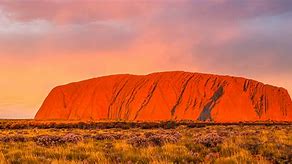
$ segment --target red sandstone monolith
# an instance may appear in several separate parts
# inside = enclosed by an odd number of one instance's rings
[[[292,104],[291,99],[288,93],[285,89],[268,85],[252,80],[236,77],[183,72],[164,72],[145,75],[118,75],[106,76],[56,87],[50,93],[37,113],[34,119],[41,120],[119,120],[142,121],[173,120],[190,120],[224,122],[255,121],[292,121]]]

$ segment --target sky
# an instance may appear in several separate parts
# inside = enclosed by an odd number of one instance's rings
[[[112,74],[145,74],[164,71],[181,71],[198,72],[245,77],[273,85],[286,88],[292,95],[292,0],[286,0],[147,0],[43,0],[28,0],[24,2],[20,0],[0,0],[0,118],[33,118],[45,98],[52,88],[56,86],[100,76]]]

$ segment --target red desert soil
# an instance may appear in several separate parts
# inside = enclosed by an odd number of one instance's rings
[[[101,77],[65,85],[54,88],[46,99],[36,115],[34,119],[41,120],[114,120],[147,121],[170,120],[193,120],[204,121],[227,122],[252,121],[292,121],[292,102],[287,90],[269,85],[264,84],[256,81],[237,77],[223,76],[195,73],[181,72],[165,72],[146,75],[116,75]]]

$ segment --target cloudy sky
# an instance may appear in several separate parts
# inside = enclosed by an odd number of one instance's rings
[[[0,118],[32,118],[51,89],[55,86],[99,76],[118,73],[147,74],[152,72],[177,70],[239,76],[255,79],[262,82],[286,88],[292,95],[292,0],[195,0],[191,1],[177,0],[137,0],[133,1],[115,0],[111,1],[105,0],[91,1],[77,0],[28,0],[24,2],[19,0],[0,0]]]

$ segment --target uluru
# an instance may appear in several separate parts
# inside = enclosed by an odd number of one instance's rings
[[[139,121],[183,120],[203,121],[226,122],[255,121],[292,121],[292,104],[291,99],[286,89],[265,84],[253,80],[237,77],[185,72],[166,72],[154,73],[147,75],[131,75],[127,74],[106,76],[68,84],[54,88],[49,94],[38,111],[35,117],[36,120],[116,120]]]

